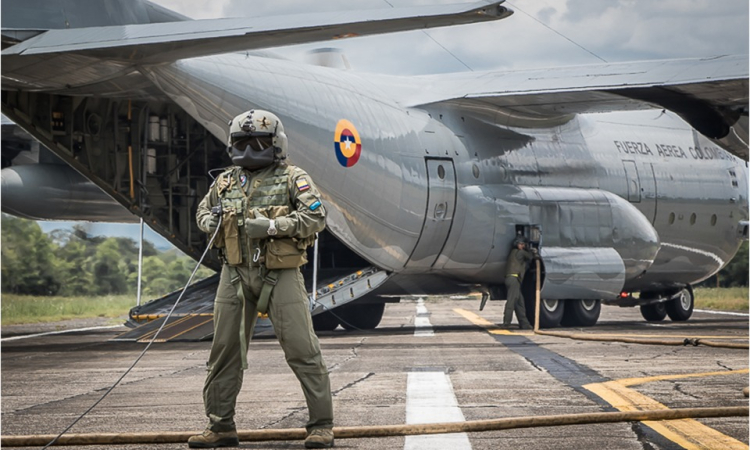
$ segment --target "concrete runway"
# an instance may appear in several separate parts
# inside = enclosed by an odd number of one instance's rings
[[[501,323],[503,301],[491,302],[479,313],[477,299],[427,298],[420,302],[416,297],[388,305],[381,326],[372,332],[321,332],[321,349],[330,370],[337,426],[375,425],[488,419],[527,416],[659,408],[744,406],[749,402],[740,392],[748,385],[748,350],[704,347],[681,347],[581,341],[482,327],[483,322]],[[107,341],[125,330],[120,327],[2,341],[2,435],[59,433],[92,404],[117,380],[143,349],[144,344]],[[446,436],[337,440],[336,448],[367,449],[536,449],[613,449],[748,448],[748,417],[536,428]],[[72,433],[122,432],[201,431],[205,425],[201,394],[210,342],[156,344],[114,392],[74,427]],[[238,403],[236,420],[240,429],[303,427],[307,417],[304,397],[273,336],[256,338],[250,346],[250,365]],[[588,333],[665,337],[733,337],[747,343],[748,317],[695,312],[690,322],[647,324],[636,308],[603,307],[598,326],[580,331]],[[303,448],[300,441],[240,444],[245,449]],[[187,449],[187,444],[123,446],[118,448]]]

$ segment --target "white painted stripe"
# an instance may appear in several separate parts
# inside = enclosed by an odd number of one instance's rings
[[[414,336],[423,337],[429,337],[434,336],[434,331],[428,315],[430,313],[424,305],[424,299],[419,297],[417,304],[417,308],[415,320],[414,322],[415,328]]]
[[[694,309],[695,312],[724,315],[730,315],[739,316],[750,317],[750,314],[746,313],[730,312],[726,311],[706,310],[698,309]]]
[[[406,424],[453,422],[463,422],[465,419],[456,399],[450,379],[444,372],[409,372],[407,382],[406,415]],[[419,436],[406,436],[404,450],[468,450],[472,449],[467,433],[455,433],[451,434],[425,435]]]
[[[41,333],[18,336],[9,337],[0,339],[3,342],[8,341],[19,340],[29,338],[68,333],[86,331],[96,330],[118,328],[123,326],[121,325],[115,325],[111,326],[103,326],[83,328],[63,330]]]
[[[665,242],[661,242],[661,245],[701,255],[710,258],[714,260],[721,266],[725,266],[725,261],[715,254],[710,252],[699,249],[694,248],[676,244]]]

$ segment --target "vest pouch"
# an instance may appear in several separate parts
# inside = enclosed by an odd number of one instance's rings
[[[229,265],[237,265],[242,263],[242,252],[239,234],[238,223],[235,210],[224,210],[222,227],[224,246],[224,255]]]
[[[289,238],[284,238],[280,239],[268,239],[266,243],[265,264],[268,270],[297,268],[306,263],[307,263],[306,251],[300,250],[295,239]]]

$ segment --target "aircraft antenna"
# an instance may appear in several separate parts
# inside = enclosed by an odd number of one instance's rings
[[[421,31],[427,36],[434,42],[443,49],[460,63],[464,66],[471,71],[475,71],[472,68],[465,63],[457,56],[440,43],[427,32],[423,30]]]
[[[475,71],[457,56],[440,43],[428,33],[424,30],[421,31],[434,42],[449,54],[455,59],[469,70]],[[396,8],[387,0],[382,0],[392,8]]]
[[[519,7],[515,5],[510,2],[506,2],[515,9],[516,9],[551,31],[560,36],[581,49],[595,57],[603,62],[608,63],[608,61],[598,55],[570,38],[539,20]]]

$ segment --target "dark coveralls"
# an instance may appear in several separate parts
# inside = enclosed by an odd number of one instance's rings
[[[240,228],[242,263],[233,265],[224,263],[214,305],[214,337],[208,362],[208,372],[203,391],[205,411],[209,419],[208,428],[215,432],[231,431],[236,429],[234,420],[236,400],[242,385],[247,350],[258,315],[258,304],[268,271],[263,264],[253,260],[254,249],[263,248],[264,239],[249,239]],[[199,206],[196,218],[200,228],[206,232],[205,220],[213,206],[218,205],[223,197],[232,197],[245,207],[244,218],[254,209],[287,206],[289,213],[282,217],[276,216],[279,236],[305,239],[324,229],[325,214],[319,200],[320,196],[311,179],[303,170],[293,166],[272,165],[271,167],[254,171],[233,167],[219,177]],[[267,312],[288,364],[300,382],[305,396],[309,412],[308,430],[333,427],[333,411],[329,377],[312,324],[304,281],[299,268],[276,269],[278,278],[268,301]],[[229,187],[219,182],[223,176],[232,181]]]
[[[514,310],[521,329],[531,329],[532,327],[526,316],[526,311],[523,297],[521,293],[521,286],[528,262],[534,259],[534,255],[529,251],[515,247],[510,253],[506,265],[506,273],[505,284],[507,291],[507,299],[504,311],[503,325],[508,327],[511,323]]]

